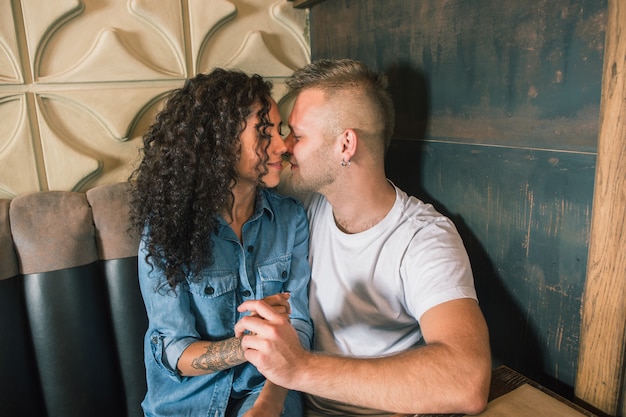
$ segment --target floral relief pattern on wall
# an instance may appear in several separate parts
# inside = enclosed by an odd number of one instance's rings
[[[26,193],[43,190],[68,190],[83,191],[97,185],[126,180],[138,162],[142,136],[169,92],[181,86],[187,77],[219,67],[235,68],[263,75],[273,81],[275,97],[282,107],[286,106],[284,81],[294,70],[310,61],[308,37],[305,33],[307,11],[294,9],[287,0],[209,0],[62,0],[58,1],[14,0],[0,3],[0,185],[0,198],[9,198]]]

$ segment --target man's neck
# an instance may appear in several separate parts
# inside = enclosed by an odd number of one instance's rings
[[[351,234],[362,232],[371,228],[380,222],[390,212],[396,198],[395,188],[382,175],[378,178],[364,178],[360,181],[356,180],[344,185],[342,190],[337,190],[326,195],[333,209],[333,214],[337,225],[343,232]]]

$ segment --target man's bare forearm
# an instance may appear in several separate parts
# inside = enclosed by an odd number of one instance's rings
[[[475,414],[482,410],[487,396],[488,380],[482,381],[483,375],[490,374],[489,364],[483,364],[473,356],[467,356],[467,361],[455,359],[447,347],[439,345],[427,345],[388,357],[365,359],[327,356],[314,353],[306,353],[309,360],[306,372],[297,373],[301,376],[290,388],[333,400],[363,407],[410,414],[419,413],[450,413]],[[475,370],[485,368],[483,372]]]
[[[370,408],[413,414],[450,413],[477,414],[486,406],[491,372],[491,361],[488,330],[477,303],[471,299],[459,299],[440,304],[432,308],[422,315],[421,326],[426,345],[386,357],[367,359],[335,358],[321,355],[308,354],[309,362],[298,386],[285,386],[324,397]]]
[[[426,345],[388,356],[372,358],[337,357],[305,351],[300,347],[297,333],[262,303],[250,302],[241,306],[242,310],[256,312],[261,318],[249,316],[243,318],[235,327],[236,335],[243,335],[242,345],[246,350],[246,358],[267,378],[280,386],[326,398],[363,407],[407,414],[476,414],[483,410],[487,402],[491,372],[491,361],[488,331],[486,324],[476,301],[472,299],[458,299],[439,304],[422,314],[420,324]],[[244,335],[247,330],[254,335]]]
[[[218,372],[227,369],[231,368],[246,361],[241,344],[241,339],[235,337],[220,341],[199,341],[191,344],[183,353],[178,363],[178,368],[182,376],[194,376]]]

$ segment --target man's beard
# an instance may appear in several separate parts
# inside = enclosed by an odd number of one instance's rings
[[[290,177],[292,189],[299,193],[322,192],[324,188],[333,183],[335,179],[335,172],[334,167],[328,165],[329,157],[325,152],[317,152],[313,157],[308,160],[306,166],[315,168],[304,171],[302,165],[298,165],[297,171],[294,173],[292,172]]]
[[[298,171],[298,173],[292,175],[290,179],[293,190],[299,193],[319,192],[324,186],[332,182],[332,178],[326,174],[321,177],[317,175],[313,176],[307,176],[307,179],[301,175],[301,171]]]

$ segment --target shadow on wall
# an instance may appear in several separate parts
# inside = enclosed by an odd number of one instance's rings
[[[421,71],[408,63],[400,63],[391,67],[384,71],[388,78],[389,85],[388,89],[392,96],[395,107],[395,125],[394,138],[410,139],[417,140],[425,138],[430,110],[429,95],[428,86],[425,74]]]
[[[386,156],[386,170],[388,178],[407,193],[433,205],[443,214],[453,220],[463,240],[469,255],[472,266],[480,304],[490,330],[490,339],[494,366],[505,364],[524,373],[532,378],[541,379],[539,373],[543,367],[539,342],[524,313],[506,288],[506,277],[500,277],[483,246],[463,219],[462,214],[454,214],[447,211],[443,202],[437,200],[424,189],[421,167],[427,149],[425,141],[430,113],[430,101],[428,79],[422,71],[408,64],[400,64],[389,68],[385,71],[389,80],[389,86],[396,108],[396,125],[394,137]]]

